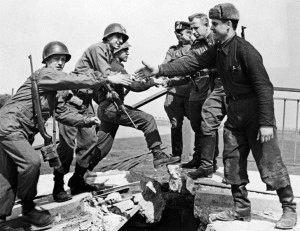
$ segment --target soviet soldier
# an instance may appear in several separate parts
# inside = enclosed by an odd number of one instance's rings
[[[0,230],[14,230],[6,224],[6,217],[11,214],[16,194],[21,201],[23,218],[35,226],[42,227],[50,225],[54,220],[48,211],[36,210],[34,200],[37,193],[37,187],[40,171],[40,154],[31,145],[34,135],[38,132],[32,99],[31,85],[31,78],[28,78],[15,94],[0,110],[0,118],[1,122],[0,127],[0,180],[1,184],[0,191]],[[43,62],[46,66],[36,71],[35,73],[39,89],[44,120],[47,120],[54,110],[56,119],[61,123],[78,127],[91,126],[100,122],[98,118],[83,115],[75,113],[65,106],[61,97],[57,98],[56,94],[58,90],[70,90],[78,88],[90,88],[97,89],[106,81],[117,83],[121,83],[121,79],[127,80],[127,76],[119,75],[112,82],[110,77],[105,77],[99,72],[90,71],[83,74],[74,73],[68,74],[62,72],[65,63],[69,61],[71,57],[66,46],[62,42],[55,41],[46,45],[43,52]]]
[[[209,76],[195,77],[198,85],[198,91],[191,91],[191,99],[195,99],[195,103],[191,100],[191,104],[197,104],[196,102],[200,102],[201,113],[195,115],[202,119],[196,120],[197,128],[199,128],[199,120],[201,124],[200,132],[201,132],[199,144],[200,148],[200,155],[195,155],[192,160],[183,167],[197,167],[196,171],[187,173],[193,179],[204,177],[210,177],[212,173],[216,171],[217,167],[217,161],[216,159],[219,153],[218,142],[218,128],[226,114],[225,93],[221,81],[216,71],[212,69],[209,73]],[[209,27],[209,21],[207,15],[203,13],[197,13],[188,17],[194,34],[197,39],[199,46],[205,38],[210,47],[214,44],[213,37]],[[194,46],[197,48],[197,41]],[[210,93],[208,97],[206,93]],[[200,101],[196,101],[197,97]]]
[[[275,229],[292,229],[297,223],[296,205],[287,168],[283,162],[278,144],[274,112],[273,87],[263,63],[260,53],[248,42],[236,35],[236,29],[240,16],[238,11],[233,4],[224,3],[214,6],[209,12],[209,16],[212,20],[211,28],[218,43],[213,46],[201,55],[191,54],[173,62],[154,67],[149,65],[137,71],[138,77],[148,76],[172,76],[186,74],[204,68],[217,68],[218,72],[223,84],[228,103],[227,120],[224,126],[224,151],[223,155],[224,169],[224,175],[226,182],[230,184],[235,208],[211,216],[211,220],[220,220],[227,221],[238,220],[251,221],[251,206],[246,186],[249,181],[247,173],[247,158],[251,150],[258,168],[262,180],[266,185],[268,190],[276,190],[277,194],[282,205],[283,213],[280,220],[276,222]]]
[[[182,77],[184,78],[176,77],[178,78],[166,79],[166,83],[168,90],[164,104],[164,107],[170,121],[171,127],[171,140],[172,152],[173,156],[177,156],[181,157],[183,149],[182,129],[184,117],[189,119],[188,102],[191,86],[188,78]],[[163,63],[171,62],[187,54],[190,49],[192,41],[191,36],[190,24],[188,22],[180,21],[175,21],[175,30],[174,32],[178,40],[178,44],[170,47],[166,54],[165,59]]]
[[[213,166],[213,157],[208,164],[207,155],[208,152],[203,133],[201,126],[203,122],[202,111],[203,105],[211,91],[211,73],[209,69],[205,68],[205,69],[196,71],[198,72],[192,74],[192,78],[194,79],[194,85],[191,89],[189,100],[189,111],[191,124],[192,128],[195,133],[195,143],[194,152],[192,160],[187,163],[184,163],[180,166],[183,168],[199,168],[197,174],[191,171],[190,175],[195,174],[191,177],[195,178],[200,177],[211,177],[213,173],[216,169],[216,160]],[[206,14],[200,13],[196,13],[198,14],[191,15],[189,19],[193,33],[196,38],[191,47],[191,50],[196,53],[201,54],[214,44],[213,37],[209,27],[209,20]],[[209,148],[213,148],[218,145],[215,141],[214,144],[216,144]]]

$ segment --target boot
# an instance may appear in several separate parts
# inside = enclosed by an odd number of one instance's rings
[[[181,164],[180,167],[183,168],[191,169],[195,168],[199,168],[201,164],[201,135],[197,133],[195,133],[194,150],[193,156],[192,160],[186,163]]]
[[[213,165],[213,174],[214,172],[215,174],[218,169],[219,168],[217,164],[217,160],[214,160]]]
[[[64,189],[64,179],[63,181],[64,174],[60,173],[56,171],[54,173],[54,184],[53,193],[52,193],[54,201],[59,202],[64,202],[72,199],[72,196],[67,193]]]
[[[23,219],[32,224],[38,227],[47,227],[51,225],[54,221],[54,217],[52,216],[48,210],[37,210],[33,201],[22,201],[22,207]]]
[[[10,226],[6,223],[6,216],[1,216],[0,219],[0,230],[3,231],[26,231],[22,228],[14,228]]]
[[[157,168],[163,165],[169,164],[176,163],[180,161],[180,157],[178,156],[172,156],[168,155],[161,150],[160,146],[158,146],[152,149],[153,157],[153,162],[154,168]]]
[[[197,170],[192,172],[188,172],[188,176],[195,180],[198,178],[212,178],[213,172],[213,167],[205,168],[201,166],[197,169]]]
[[[280,229],[293,229],[297,222],[296,203],[292,201],[294,198],[292,189],[290,185],[289,185],[284,188],[278,189],[277,192],[280,201],[282,205],[283,213],[279,221],[276,222],[275,228]]]
[[[214,135],[202,135],[200,142],[201,146],[201,164],[199,168],[195,171],[193,172],[189,172],[188,175],[189,176],[193,179],[201,178],[205,178],[206,177],[211,178],[214,171],[213,162],[215,150],[216,140],[216,136]]]
[[[248,194],[245,185],[231,185],[231,189],[234,202],[234,207],[235,208],[226,210],[217,214],[211,214],[210,216],[210,220],[213,221],[217,220],[226,221],[240,220],[243,221],[251,221],[251,206],[250,202],[248,198]]]
[[[218,131],[216,133],[215,148],[213,160],[213,172],[215,173],[219,167],[218,168],[217,162],[217,158],[219,155],[219,145],[218,147],[219,142],[219,138]]]
[[[14,228],[8,225],[4,222],[2,224],[0,221],[0,230],[3,231],[26,231],[22,228]]]
[[[195,157],[199,154],[195,153],[193,155],[193,159],[190,161],[186,163],[181,164],[180,167],[183,168],[190,169],[195,168],[199,168],[201,164],[200,159],[197,157]]]
[[[76,163],[75,171],[73,175],[69,180],[68,185],[70,187],[71,195],[76,195],[81,193],[88,192],[96,191],[98,187],[90,185],[86,183],[85,182],[84,178],[83,178],[85,173],[87,170],[87,168],[84,168],[78,165],[78,163]]]

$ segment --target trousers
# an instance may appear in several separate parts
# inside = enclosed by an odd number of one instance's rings
[[[278,146],[277,133],[276,127],[274,127],[274,138],[267,142],[261,143],[257,140],[257,136],[260,125],[258,123],[258,115],[259,115],[257,98],[255,96],[237,100],[230,100],[228,105],[227,120],[224,126],[224,151],[223,155],[224,169],[224,175],[227,183],[236,185],[247,184],[249,181],[247,173],[247,159],[250,152],[251,151],[259,171],[262,180],[266,185],[268,190],[276,190],[290,185],[290,181],[287,169],[282,159],[280,150]]]
[[[23,201],[33,201],[37,193],[37,185],[40,173],[41,160],[40,153],[32,147],[28,140],[25,132],[20,130],[0,138],[0,217],[10,216],[15,200],[16,196]]]
[[[101,121],[101,124],[97,133],[97,143],[89,149],[93,153],[90,162],[89,166],[89,170],[92,170],[109,152],[111,150],[116,133],[120,125],[134,128],[134,126],[126,114],[120,112],[112,102],[106,100],[101,102],[98,108],[98,116]],[[137,125],[137,129],[143,131],[147,145],[150,150],[162,143],[157,126],[157,125],[153,116],[140,110],[131,107],[126,105],[125,107],[127,112],[133,121]]]
[[[188,108],[189,104],[188,98],[174,94],[167,93],[164,105],[165,110],[170,121],[171,127],[171,138],[172,154],[176,156],[181,156],[182,154],[183,148],[183,144],[182,129],[184,117],[187,117],[189,120],[189,112]]]

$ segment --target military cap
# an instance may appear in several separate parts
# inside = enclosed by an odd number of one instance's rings
[[[215,6],[209,11],[209,17],[210,19],[229,20],[237,20],[237,22],[240,18],[239,12],[233,4],[229,3],[223,3]]]
[[[127,41],[121,45],[118,49],[115,49],[113,53],[115,54],[120,51],[124,49],[126,49],[132,46],[127,42],[129,41]]]
[[[194,18],[198,18],[207,17],[207,15],[203,13],[195,13],[193,14],[188,17],[189,22],[190,20],[191,22]]]
[[[175,24],[175,31],[177,32],[179,30],[190,29],[190,23],[188,22],[180,21],[176,21]]]

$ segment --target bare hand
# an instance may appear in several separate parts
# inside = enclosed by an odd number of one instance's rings
[[[142,64],[146,67],[143,67],[135,71],[135,76],[140,79],[142,79],[152,77],[157,75],[159,71],[158,68],[158,67],[153,66],[143,61],[142,60]]]
[[[90,123],[93,125],[97,125],[98,127],[101,123],[100,119],[97,117],[95,116],[90,118]]]
[[[153,79],[155,86],[159,86],[160,85],[164,87],[168,87],[167,86],[168,79],[166,78],[162,78],[164,77],[160,78],[153,78]]]
[[[123,74],[119,73],[112,75],[107,77],[107,80],[111,83],[116,84],[120,84],[126,86],[130,85],[132,83],[132,79],[130,75]]]
[[[267,142],[274,138],[273,129],[273,127],[271,126],[261,126],[259,129],[257,137],[257,140],[260,140],[261,143]]]

